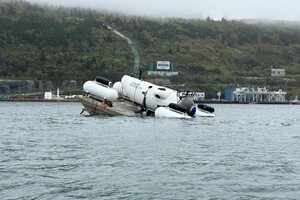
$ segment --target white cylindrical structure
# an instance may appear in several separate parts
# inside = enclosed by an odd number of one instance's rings
[[[57,90],[57,94],[56,98],[59,99],[60,98],[59,87]]]
[[[155,85],[146,81],[143,81],[133,77],[127,76],[129,75],[124,75],[121,81],[122,85],[123,88],[128,98],[135,102],[139,104],[142,104],[145,96],[146,96],[146,107],[150,109],[155,110],[160,106],[167,106],[171,103],[177,103],[178,100],[177,91],[164,87]]]
[[[116,90],[120,97],[121,96],[126,96],[126,92],[124,90],[121,82],[119,81],[117,82],[115,82],[113,86],[113,89]]]
[[[143,81],[138,79],[127,75],[124,75],[121,80],[121,83],[124,90],[127,95],[132,101],[137,103],[142,104],[144,98],[144,94],[141,92],[145,92],[148,91],[149,86],[153,86],[155,85],[145,81]]]
[[[108,101],[112,102],[116,101],[118,97],[118,93],[112,88],[106,87],[97,83],[96,81],[88,81],[84,83],[83,87],[84,91],[93,95],[99,97]]]

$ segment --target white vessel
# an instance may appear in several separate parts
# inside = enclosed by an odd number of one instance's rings
[[[122,115],[127,116],[151,116],[160,117],[181,118],[204,117],[208,116],[210,117],[215,115],[211,112],[213,108],[209,109],[205,107],[197,107],[192,100],[179,96],[177,91],[166,87],[161,86],[139,79],[126,75],[124,75],[121,80],[112,85],[111,81],[102,77],[98,77],[94,80],[85,82],[83,86],[84,94],[77,97],[84,106],[84,111],[87,111],[90,115],[103,114],[114,116]]]

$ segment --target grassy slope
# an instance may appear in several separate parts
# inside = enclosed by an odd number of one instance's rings
[[[188,89],[206,91],[209,95],[214,96],[218,90],[222,90],[226,87],[239,85],[250,86],[255,85],[278,89],[288,90],[291,95],[299,94],[300,72],[300,29],[293,27],[279,27],[271,25],[249,25],[242,22],[229,21],[193,20],[174,19],[168,20],[148,19],[137,17],[127,17],[96,12],[88,10],[42,7],[26,3],[0,3],[0,77],[34,77],[38,79],[49,79],[58,84],[67,79],[81,79],[82,81],[93,78],[97,75],[109,76],[113,81],[117,80],[125,73],[130,73],[133,63],[133,56],[130,48],[126,42],[101,25],[105,23],[115,28],[133,40],[139,50],[142,68],[146,68],[149,63],[158,60],[170,60],[174,65],[180,76],[171,78],[173,83],[178,84],[184,83]],[[275,79],[270,77],[270,66],[286,69],[287,77],[294,80]],[[260,77],[252,79],[244,77]]]

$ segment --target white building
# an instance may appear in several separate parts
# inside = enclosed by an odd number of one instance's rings
[[[62,99],[60,96],[59,89],[57,89],[57,93],[55,96],[51,91],[49,92],[45,92],[44,95],[44,99],[48,100],[55,99]]]
[[[45,92],[44,96],[44,100],[45,99],[49,100],[53,98],[53,96],[52,92]]]
[[[285,75],[285,69],[271,69],[271,76],[274,77],[284,77]]]
[[[182,96],[186,96],[187,94],[187,98],[188,98],[194,101],[200,101],[205,99],[205,92],[180,92],[179,95]]]

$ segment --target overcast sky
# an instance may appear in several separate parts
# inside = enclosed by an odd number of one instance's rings
[[[75,7],[81,7],[104,10],[129,14],[154,17],[169,17],[192,18],[204,18],[209,17],[219,21],[223,17],[227,19],[264,19],[285,20],[300,21],[300,0],[26,0],[31,2],[46,3],[50,5],[59,5]]]

